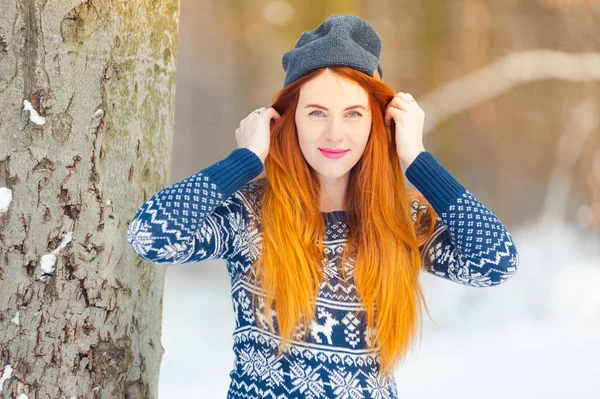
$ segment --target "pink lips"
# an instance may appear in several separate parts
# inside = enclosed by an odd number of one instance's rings
[[[324,156],[331,159],[337,159],[343,157],[350,150],[331,150],[319,149]]]

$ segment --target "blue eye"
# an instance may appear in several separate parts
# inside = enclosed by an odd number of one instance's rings
[[[314,115],[316,113],[321,113],[322,115],[322,111],[318,110],[316,110],[311,112],[310,111],[309,115]],[[356,114],[356,116],[361,116],[361,114],[360,113],[356,111],[353,111],[348,114]]]

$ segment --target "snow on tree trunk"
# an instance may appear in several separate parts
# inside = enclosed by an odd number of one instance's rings
[[[167,185],[170,176],[179,16],[178,0],[3,0],[0,6],[0,398],[156,398],[162,353],[161,338],[162,300],[165,270],[142,260],[127,246],[126,229],[137,208],[153,193]]]

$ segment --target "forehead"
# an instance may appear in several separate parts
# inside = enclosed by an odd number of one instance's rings
[[[299,104],[316,103],[320,105],[335,107],[337,104],[341,107],[348,105],[360,104],[366,107],[368,103],[368,96],[364,89],[356,83],[342,78],[329,71],[325,72],[303,85],[300,90],[299,100]]]

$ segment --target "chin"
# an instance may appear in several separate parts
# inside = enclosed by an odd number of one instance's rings
[[[346,175],[351,169],[344,165],[345,166],[340,165],[340,166],[334,168],[326,166],[324,167],[315,168],[315,171],[323,177],[333,179],[342,177]]]
[[[325,173],[319,172],[317,169],[317,173],[323,177],[329,179],[335,179],[340,178],[346,175],[349,171],[349,170],[346,171],[342,173],[337,174]]]

